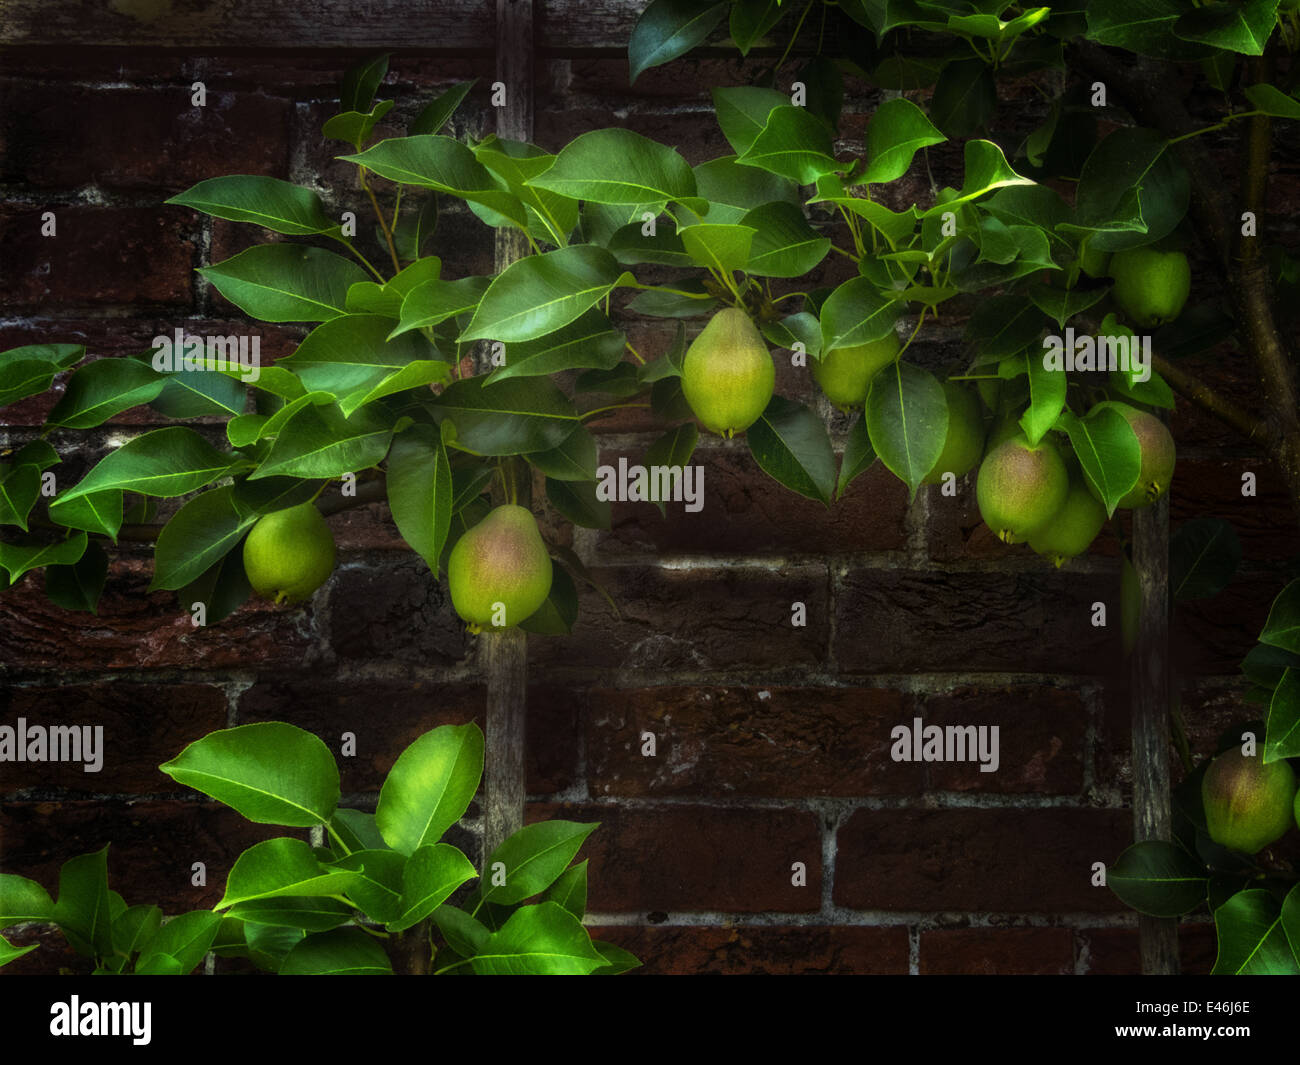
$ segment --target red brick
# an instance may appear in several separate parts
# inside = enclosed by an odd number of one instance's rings
[[[1275,467],[1261,459],[1179,459],[1170,491],[1171,533],[1176,534],[1181,524],[1189,519],[1217,517],[1230,522],[1242,545],[1243,558],[1248,562],[1281,561],[1296,557],[1300,544],[1288,495]],[[1244,473],[1255,473],[1257,495],[1248,498],[1242,495]]]
[[[922,766],[890,761],[890,728],[912,716],[902,693],[888,690],[774,687],[770,689],[672,686],[632,690],[599,688],[590,693],[585,739],[589,788],[594,796],[728,795],[792,797],[814,795],[915,794],[921,790]],[[642,731],[656,734],[657,757],[642,756]]]
[[[825,665],[828,636],[826,569],[816,565],[788,565],[775,572],[765,569],[674,569],[618,567],[592,571],[618,606],[618,618],[603,597],[580,584],[580,613],[572,635],[563,639],[538,637],[530,640],[530,657],[539,666],[650,670],[729,671],[762,669],[793,678]],[[791,626],[791,603],[806,603],[806,627]]]
[[[799,811],[682,805],[654,808],[630,808],[601,804],[532,804],[525,810],[528,823],[551,818],[601,823],[585,844],[581,854],[590,858],[588,911],[596,914],[622,911],[663,912],[724,911],[736,913],[781,912],[815,912],[820,908],[821,842],[817,816]],[[807,887],[794,887],[791,882],[793,862],[805,864]]]
[[[280,610],[264,600],[252,599],[235,614],[218,624],[195,629],[187,612],[181,612],[175,592],[146,592],[152,568],[150,563],[127,558],[113,563],[97,615],[63,610],[45,598],[41,574],[28,574],[11,590],[0,596],[0,660],[12,669],[119,669],[181,667],[189,669],[310,668],[315,658],[311,634],[302,621],[313,610],[309,605]]]
[[[82,763],[6,763],[0,778],[4,791],[56,789],[66,793],[153,793],[170,790],[171,781],[157,768],[196,739],[227,724],[226,696],[219,687],[199,684],[160,685],[104,682],[61,686],[10,687],[4,723],[14,725],[21,716],[29,726],[99,726],[103,728],[102,767],[98,772],[86,772]]]
[[[594,938],[617,944],[639,957],[643,966],[631,972],[637,975],[685,975],[708,974],[743,975],[899,975],[908,973],[908,930],[903,927],[834,926],[739,926],[715,927],[652,925],[648,926],[595,926],[588,928]]]
[[[835,654],[841,670],[849,673],[997,670],[1091,674],[1109,670],[1119,654],[1118,579],[1101,575],[1060,573],[1044,561],[1042,569],[1011,573],[966,572],[906,572],[882,569],[851,569],[837,597]],[[1095,629],[1091,623],[1093,602],[1107,603],[1109,627]]]
[[[905,546],[904,520],[908,496],[905,486],[878,464],[854,482],[844,499],[830,508],[785,489],[760,469],[750,454],[735,447],[698,447],[691,462],[702,470],[702,511],[686,512],[684,502],[668,502],[663,518],[653,502],[615,502],[611,530],[599,536],[599,550],[667,554],[671,553],[745,555],[766,553],[805,554],[900,550]],[[602,451],[600,461],[617,470],[621,458],[631,467],[644,462],[644,452]]]
[[[1136,928],[1096,928],[1079,930],[1080,951],[1088,975],[1139,975],[1141,971],[1139,934]],[[1178,932],[1181,973],[1185,975],[1207,975],[1213,967],[1217,952],[1214,925],[1206,922],[1180,924]]]
[[[141,307],[190,304],[195,246],[189,236],[193,213],[170,208],[92,207],[51,204],[47,207],[23,205],[0,208],[0,243],[6,248],[6,271],[0,283],[0,295],[10,313],[32,308],[48,314],[55,305],[73,308],[111,304],[132,304]],[[47,209],[56,212],[57,237],[41,236],[41,213]]]
[[[41,187],[73,187],[92,184],[108,188],[159,187],[178,190],[205,178],[234,173],[288,176],[290,102],[273,97],[229,92],[210,84],[205,107],[192,106],[190,88],[108,89],[15,81],[0,86],[0,113],[8,117],[0,128],[0,159],[5,159],[4,179]]]
[[[1069,928],[1018,928],[975,928],[927,930],[920,934],[920,974],[925,975],[1067,975],[1073,972],[1073,935]]]
[[[1131,840],[1131,816],[1127,811],[1090,809],[953,808],[928,810],[857,810],[838,832],[834,902],[857,909],[921,912],[944,911],[1014,913],[1073,912],[1115,912],[1124,908],[1112,891],[1090,886],[1090,865],[1096,861],[1112,862]]]
[[[925,762],[926,790],[941,790],[1007,793],[1079,794],[1083,786],[1083,759],[1087,737],[1089,713],[1077,692],[1045,686],[1008,686],[993,690],[964,688],[950,694],[926,696],[920,712],[925,725],[995,726],[999,727],[999,768],[991,773],[981,772],[978,763]]]

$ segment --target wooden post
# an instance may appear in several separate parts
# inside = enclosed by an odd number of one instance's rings
[[[525,743],[527,668],[526,633],[514,627],[499,631],[485,631],[481,638],[487,681],[487,703],[485,741],[485,805],[483,823],[484,861],[502,841],[522,827],[525,798]],[[531,141],[533,128],[533,51],[534,29],[532,0],[496,0],[497,79],[505,86],[505,106],[496,108],[498,136],[504,139]],[[495,267],[498,272],[529,253],[526,235],[511,226],[495,230]],[[527,467],[522,465],[520,473],[527,477]],[[519,501],[527,506],[526,496]]]
[[[1170,775],[1170,700],[1168,576],[1169,512],[1167,495],[1150,506],[1133,511],[1133,564],[1138,577],[1141,603],[1140,623],[1131,664],[1134,840],[1171,840],[1172,826]],[[1177,920],[1138,915],[1142,973],[1156,975],[1179,973]]]

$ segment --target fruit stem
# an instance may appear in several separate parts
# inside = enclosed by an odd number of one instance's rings
[[[627,349],[640,364],[645,365],[645,360],[630,343],[625,341],[625,345]]]

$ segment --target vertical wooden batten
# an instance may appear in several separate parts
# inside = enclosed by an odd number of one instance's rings
[[[485,632],[481,638],[487,688],[485,771],[485,805],[483,823],[484,860],[507,838],[522,826],[525,797],[525,769],[524,760],[526,725],[527,648],[525,633],[516,627]],[[496,0],[497,79],[505,88],[505,104],[496,108],[497,134],[504,139],[531,141],[533,132],[534,42],[534,0]],[[495,230],[495,268],[498,273],[529,253],[526,235],[511,226]],[[520,472],[525,478],[529,471],[522,463]]]

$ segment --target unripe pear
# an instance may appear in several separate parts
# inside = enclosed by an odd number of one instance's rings
[[[1168,491],[1176,463],[1176,450],[1174,440],[1168,429],[1160,419],[1151,414],[1125,404],[1113,403],[1113,407],[1128,421],[1138,439],[1141,451],[1141,465],[1138,479],[1133,488],[1116,505],[1125,508],[1140,508],[1153,503]]]
[[[948,410],[948,421],[943,450],[930,471],[922,480],[922,484],[938,484],[947,472],[961,478],[978,463],[984,451],[985,437],[985,425],[978,398],[972,390],[955,381],[948,381],[943,384]]]
[[[864,407],[872,380],[878,371],[896,360],[900,347],[897,335],[891,332],[883,338],[863,344],[833,349],[821,358],[812,362],[812,374],[829,401],[842,410]]]
[[[448,583],[453,606],[472,631],[488,628],[510,628],[527,619],[541,607],[549,595],[553,573],[551,560],[532,513],[522,506],[508,504],[496,507],[481,521],[465,532],[455,544],[448,559]]]
[[[296,603],[306,600],[329,578],[335,564],[335,546],[331,531],[320,512],[310,501],[265,515],[256,522],[246,538],[243,549],[243,563],[249,583],[256,593],[280,603]]]
[[[1292,825],[1297,789],[1295,773],[1285,759],[1264,764],[1261,754],[1246,757],[1238,746],[1216,757],[1206,771],[1202,781],[1202,798],[1208,832],[1212,840],[1224,847],[1247,854],[1254,854],[1279,839]]]
[[[1177,318],[1185,305],[1190,289],[1190,268],[1186,256],[1180,252],[1161,252],[1148,247],[1117,251],[1110,261],[1110,275],[1115,281],[1112,294],[1121,307],[1137,325],[1149,327],[1162,325]]]
[[[977,501],[983,520],[998,537],[1008,543],[1024,541],[1049,522],[1065,503],[1069,487],[1069,476],[1056,446],[1046,436],[1032,448],[1023,434],[1004,442],[988,453],[981,464],[977,480]]]
[[[1038,554],[1050,558],[1058,568],[1067,560],[1084,553],[1099,533],[1107,517],[1105,507],[1094,497],[1081,475],[1072,478],[1065,502],[1049,522],[1028,537],[1030,547]]]
[[[762,414],[773,394],[776,368],[758,330],[745,311],[726,307],[714,316],[688,348],[682,365],[682,389],[687,402],[698,419],[707,429],[729,437],[748,428]]]

